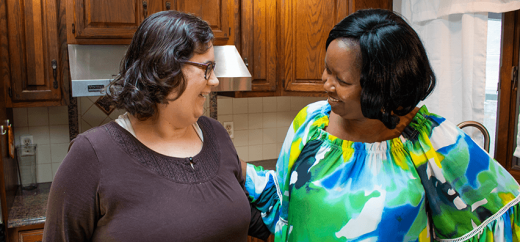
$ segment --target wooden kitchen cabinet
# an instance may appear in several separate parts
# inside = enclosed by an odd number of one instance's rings
[[[13,228],[9,228],[9,232],[7,242],[39,242],[43,241],[44,222],[40,224],[36,224]]]
[[[19,242],[39,242],[43,241],[43,229],[37,229],[35,230],[23,231],[19,232]]]
[[[58,0],[11,0],[3,3],[7,11],[0,14],[7,18],[6,30],[7,28],[8,54],[5,58],[10,70],[4,81],[8,95],[6,99],[8,107],[42,106],[65,105],[68,100],[68,96],[64,97],[68,92],[68,78],[63,79],[63,73],[66,69],[66,59],[63,58],[64,36],[60,30],[60,17],[65,15]]]
[[[276,0],[242,0],[241,19],[241,56],[246,63],[252,78],[252,91],[276,91],[277,87],[276,83],[277,65],[276,61],[277,53],[276,46],[277,40],[276,31],[277,27],[276,16]]]
[[[325,46],[328,35],[331,29],[341,20],[348,15],[360,9],[377,8],[392,9],[392,0],[370,0],[360,1],[352,0],[346,1],[336,0],[332,1],[300,0],[285,0],[281,2],[281,40],[280,42],[282,71],[281,78],[284,82],[283,91],[300,91],[323,92],[323,83],[321,77],[324,70]]]
[[[324,96],[323,85],[321,78],[324,69],[325,45],[329,32],[338,22],[349,14],[361,9],[374,8],[392,9],[392,0],[333,0],[329,1],[319,0],[242,0],[241,11],[241,56],[247,60],[252,77],[252,92],[245,92],[223,93],[221,95],[237,97],[286,96],[294,95],[299,96]]]
[[[140,23],[148,16],[160,11],[171,10],[175,10],[195,14],[208,22],[213,30],[217,44],[234,44],[229,42],[231,34],[230,22],[230,18],[234,18],[232,11],[233,0],[125,0],[98,1],[90,0],[68,0],[68,10],[71,13],[67,15],[68,43],[73,44],[129,44]]]
[[[147,0],[115,0],[107,1],[85,0],[73,0],[73,12],[74,20],[71,24],[72,33],[76,39],[91,39],[108,38],[131,39],[134,33],[142,21],[148,15],[147,6]]]

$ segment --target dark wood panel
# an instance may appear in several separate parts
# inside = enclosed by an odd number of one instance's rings
[[[252,91],[276,91],[276,76],[277,72],[276,53],[276,29],[276,0],[242,0],[242,27],[241,31],[242,41],[241,57],[247,62],[249,70],[252,76]]]
[[[380,8],[392,10],[393,2],[392,0],[349,0],[349,14],[350,14],[360,9],[376,8]]]
[[[43,229],[38,229],[34,230],[26,231],[19,232],[19,241],[22,242],[39,242],[43,241]]]
[[[281,33],[282,57],[284,89],[288,91],[308,91],[323,92],[323,82],[321,78],[324,69],[325,43],[329,32],[336,23],[337,19],[341,19],[345,17],[347,12],[347,6],[341,1],[309,0],[303,1],[292,0],[282,1],[281,27],[282,25]]]
[[[208,22],[212,29],[216,39],[226,40],[230,38],[230,20],[229,22],[230,13],[228,10],[229,0],[177,0],[177,10],[182,12],[191,13],[203,19]]]
[[[10,86],[12,90],[12,102],[40,101],[61,101],[61,74],[58,70],[60,66],[58,26],[58,4],[57,0],[19,0],[7,5],[8,15],[8,27],[10,68]],[[55,65],[56,71],[53,70]]]
[[[33,225],[23,226],[21,227],[11,228],[8,230],[9,234],[8,240],[6,241],[15,242],[26,242],[28,241],[33,242],[39,241],[40,236],[43,237],[43,232],[44,224],[35,224]]]
[[[140,23],[148,14],[148,9],[143,7],[148,5],[148,0],[143,1],[137,0],[100,0],[96,1],[90,0],[75,0],[74,9],[74,30],[76,39],[91,38],[124,38],[131,39],[138,27]]]
[[[499,76],[500,88],[498,94],[498,103],[497,112],[498,114],[495,153],[495,159],[503,165],[506,169],[511,170],[511,160],[513,152],[512,140],[513,141],[514,128],[511,122],[514,118],[511,111],[514,103],[511,79],[511,71],[513,66],[518,66],[520,34],[520,20],[519,11],[503,13],[502,26],[502,39],[501,60]]]

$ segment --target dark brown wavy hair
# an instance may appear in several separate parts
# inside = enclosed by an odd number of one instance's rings
[[[361,51],[361,74],[360,83],[362,88],[361,97],[361,107],[363,115],[368,118],[381,120],[387,128],[394,129],[399,122],[399,116],[404,116],[413,110],[419,102],[427,97],[435,87],[436,79],[427,56],[425,49],[418,35],[409,24],[398,15],[392,11],[380,9],[370,9],[366,10],[360,10],[348,16],[338,23],[330,32],[326,44],[326,49],[334,39],[342,39],[358,44]]]
[[[116,108],[125,110],[140,120],[145,120],[153,116],[157,110],[157,104],[176,100],[185,91],[187,84],[181,69],[183,61],[189,60],[195,53],[202,54],[212,47],[214,36],[208,23],[193,15],[175,11],[162,11],[154,14],[145,19],[137,30],[121,63],[119,75],[107,86],[107,95]],[[166,99],[173,90],[179,93],[175,99]]]

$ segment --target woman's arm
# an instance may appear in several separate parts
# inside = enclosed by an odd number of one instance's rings
[[[48,201],[48,205],[46,215],[46,222],[44,230],[43,241],[51,242],[70,241],[90,241],[99,217],[99,207],[97,193],[99,178],[99,172],[98,161],[94,151],[88,139],[83,136],[79,136],[75,141],[59,168],[52,183]]]
[[[251,217],[249,226],[248,235],[258,238],[265,241],[267,240],[271,233],[267,227],[264,223],[260,212],[254,205],[250,203]],[[243,189],[249,200],[249,195],[245,188],[245,179],[247,164],[243,160],[239,159],[240,161],[241,172],[242,178],[237,178]]]

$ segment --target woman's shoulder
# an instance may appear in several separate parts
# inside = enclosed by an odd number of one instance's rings
[[[325,100],[321,100],[323,101],[319,101],[312,103],[309,104],[299,111],[295,118],[293,122],[293,125],[298,126],[302,125],[304,123],[309,123],[309,121],[319,119],[323,117],[328,117],[330,114],[331,109],[330,104]]]
[[[406,138],[413,141],[424,140],[417,138],[420,136],[427,137],[430,142],[453,143],[462,132],[457,126],[445,118],[437,114],[430,112],[424,104],[414,117],[412,121],[405,130],[403,134]]]

